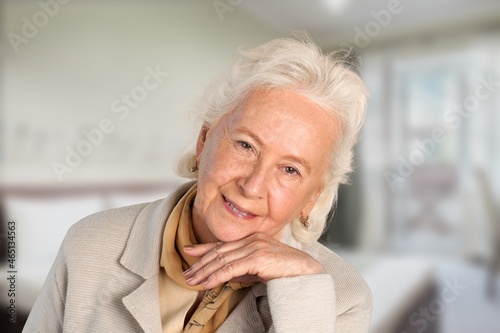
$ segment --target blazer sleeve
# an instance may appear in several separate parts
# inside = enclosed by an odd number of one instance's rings
[[[304,332],[359,333],[368,333],[371,316],[372,304],[371,292],[363,281],[357,281],[358,288],[349,287],[346,291],[343,285],[336,286],[334,278],[328,274],[318,274],[287,278],[276,279],[268,282],[267,291],[272,322],[269,332],[275,333]],[[345,304],[347,299],[350,305]],[[343,290],[335,290],[339,288]]]
[[[267,289],[270,309],[273,323],[269,331],[275,333],[296,332],[307,332],[314,333],[335,332],[336,316],[336,299],[334,283],[332,276],[325,274],[317,274],[294,277],[276,279],[268,282]]]
[[[65,258],[66,240],[65,239],[49,272],[43,287],[34,304],[22,332],[30,333],[33,332],[63,332],[63,321],[67,280],[67,266]]]

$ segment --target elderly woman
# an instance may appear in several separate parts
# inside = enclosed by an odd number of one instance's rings
[[[339,184],[346,182],[352,159],[352,149],[364,117],[367,93],[364,85],[347,60],[347,54],[324,55],[310,40],[279,39],[243,53],[246,60],[235,65],[230,76],[209,86],[199,106],[202,122],[195,149],[180,160],[180,174],[196,180],[180,187],[166,199],[98,213],[83,219],[69,230],[25,327],[26,332],[251,332],[367,332],[371,309],[371,294],[366,284],[357,272],[340,258],[317,242],[324,228],[327,214],[335,201]]]

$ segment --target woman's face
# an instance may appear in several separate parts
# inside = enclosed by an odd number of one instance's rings
[[[198,241],[203,243],[217,241],[234,241],[259,232],[278,238],[286,224],[301,215],[308,216],[322,190],[323,178],[328,165],[331,149],[339,131],[338,122],[318,106],[302,95],[290,90],[272,89],[257,91],[251,94],[243,106],[226,115],[211,128],[202,128],[197,143],[197,154],[199,174],[197,195],[193,207],[193,228]]]

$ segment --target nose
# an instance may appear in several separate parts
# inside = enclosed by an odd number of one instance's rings
[[[269,173],[268,169],[261,163],[258,162],[248,166],[248,168],[243,176],[238,180],[238,184],[240,187],[243,193],[247,198],[251,198],[258,199],[262,198],[266,195],[266,191],[269,179],[268,175]]]

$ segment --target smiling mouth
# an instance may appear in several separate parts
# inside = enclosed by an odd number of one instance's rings
[[[245,218],[251,218],[255,216],[255,215],[249,212],[242,211],[241,209],[237,208],[234,204],[227,200],[227,198],[223,196],[224,200],[227,205],[228,209],[229,209],[236,215]]]

